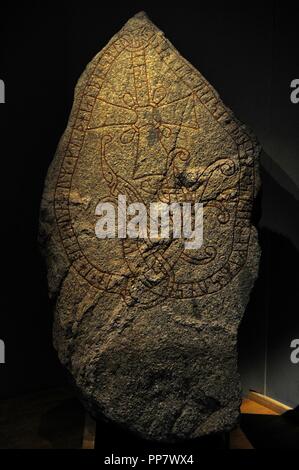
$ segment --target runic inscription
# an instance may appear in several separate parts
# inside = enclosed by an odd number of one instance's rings
[[[151,293],[151,301],[171,297],[183,299],[199,297],[219,291],[239,273],[246,261],[250,236],[250,212],[254,191],[254,162],[255,142],[235,120],[206,81],[182,59],[163,36],[156,33],[153,25],[141,25],[133,29],[126,28],[108,46],[103,54],[92,65],[81,96],[68,142],[65,148],[55,190],[55,216],[63,244],[72,267],[94,288],[120,294],[126,299],[130,295],[129,286],[124,284],[129,272],[131,277],[137,276]],[[95,147],[99,150],[95,156],[98,169],[94,176],[104,188],[103,197],[116,198],[118,194],[126,194],[131,201],[198,201],[204,203],[206,221],[212,220],[215,226],[213,236],[202,248],[200,252],[192,255],[184,253],[182,243],[145,251],[144,242],[121,241],[122,263],[127,264],[127,270],[110,271],[88,255],[88,250],[82,246],[70,204],[70,198],[74,190],[80,193],[87,190],[90,198],[93,188],[80,188],[79,171],[88,172],[85,156],[86,151]],[[206,121],[227,143],[217,151],[212,164],[201,148],[206,138],[202,125]],[[176,275],[182,266],[191,273],[186,282]],[[126,66],[122,83],[117,73],[125,62]],[[143,259],[142,275],[136,264],[136,257]],[[199,150],[192,148],[192,142],[200,136]],[[92,203],[85,220],[92,219],[94,207]],[[150,280],[158,275],[161,282],[153,286]],[[228,247],[223,248],[223,235],[228,235]],[[154,63],[155,67],[149,70],[148,63]],[[100,196],[95,193],[93,200]]]

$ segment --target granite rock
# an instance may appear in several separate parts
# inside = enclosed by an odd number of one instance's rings
[[[234,426],[239,416],[240,384],[237,368],[237,332],[258,270],[259,252],[256,228],[250,223],[253,204],[259,187],[258,166],[259,146],[251,132],[236,120],[231,111],[224,106],[217,93],[201,74],[183,58],[143,12],[131,19],[90,62],[78,82],[69,121],[47,175],[40,213],[40,241],[47,263],[49,292],[55,305],[54,343],[61,362],[68,369],[86,406],[94,416],[110,420],[146,438],[161,441],[177,441],[229,430]],[[186,251],[183,239],[100,239],[95,236],[96,208],[100,200],[117,206],[118,194],[126,195],[128,203],[142,201],[146,206],[151,202],[202,202],[204,234],[202,248]]]

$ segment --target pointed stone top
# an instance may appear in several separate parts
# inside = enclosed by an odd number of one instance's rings
[[[149,20],[149,18],[146,12],[145,11],[141,11],[139,12],[136,14],[135,14],[133,18],[143,20]]]
[[[128,20],[125,26],[131,26],[136,27],[148,24],[155,26],[150,19],[145,11],[140,11]]]

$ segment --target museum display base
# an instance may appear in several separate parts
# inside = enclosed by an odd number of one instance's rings
[[[244,432],[252,444],[254,448],[259,449],[293,449],[291,450],[299,449],[299,406],[293,410],[288,411],[281,415],[270,415],[248,414],[243,414],[241,417],[241,427]]]
[[[271,409],[263,396],[263,404],[256,401],[256,397],[251,394],[242,400],[240,425],[230,433],[228,442],[228,435],[222,435],[179,444],[154,444],[138,440],[124,431],[117,433],[102,423],[96,433],[96,423],[86,412],[70,388],[59,388],[34,393],[15,398],[0,401],[0,417],[1,423],[5,424],[5,433],[0,433],[0,449],[96,449],[102,455],[116,454],[118,450],[120,455],[129,455],[129,450],[135,448],[134,455],[144,453],[157,453],[158,446],[169,454],[174,454],[210,451],[214,449],[264,449],[289,448],[298,449],[299,436],[298,431],[298,408],[288,411],[278,408],[276,402],[276,410]]]

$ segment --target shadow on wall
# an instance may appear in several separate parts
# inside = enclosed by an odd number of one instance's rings
[[[298,310],[299,296],[299,282],[298,271],[299,261],[298,244],[299,240],[298,227],[298,201],[285,189],[288,177],[284,174],[284,189],[262,166],[261,170],[262,188],[255,217],[258,221],[259,239],[262,252],[260,265],[259,276],[254,287],[239,333],[239,364],[244,393],[251,389],[269,396],[290,406],[298,406],[299,398],[299,365],[291,363],[291,343],[293,339],[299,338],[299,314]],[[269,157],[264,155],[262,159],[269,163]],[[276,177],[284,173],[276,171]]]

